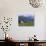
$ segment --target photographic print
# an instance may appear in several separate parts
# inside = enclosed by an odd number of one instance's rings
[[[28,16],[30,15],[26,16],[22,15],[24,16],[18,16],[18,25],[21,26],[34,26],[34,16]]]

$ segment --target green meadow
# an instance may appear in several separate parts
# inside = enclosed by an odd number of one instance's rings
[[[23,23],[19,23],[19,26],[34,26],[34,22],[25,22]]]

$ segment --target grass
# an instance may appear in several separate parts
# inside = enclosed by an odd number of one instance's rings
[[[25,22],[23,23],[19,23],[19,26],[34,26],[34,22]]]

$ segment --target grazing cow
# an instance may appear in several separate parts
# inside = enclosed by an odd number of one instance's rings
[[[24,21],[23,20],[19,20],[19,23],[24,23]]]
[[[24,21],[21,21],[21,23],[24,23]]]

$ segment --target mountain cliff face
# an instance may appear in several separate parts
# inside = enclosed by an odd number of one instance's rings
[[[34,21],[34,16],[19,16],[18,21],[30,22]]]

